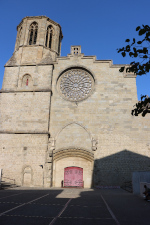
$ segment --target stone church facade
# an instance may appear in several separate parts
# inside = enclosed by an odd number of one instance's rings
[[[2,177],[3,181],[10,182],[15,181],[15,184],[21,186],[61,187],[62,179],[65,186],[80,186],[89,187],[101,185],[121,185],[126,181],[131,181],[132,172],[137,171],[150,171],[150,117],[148,114],[145,118],[139,117],[132,117],[131,112],[133,106],[137,101],[136,78],[134,74],[119,73],[120,65],[113,65],[112,60],[96,60],[96,56],[85,56],[81,51],[81,46],[71,46],[71,52],[65,57],[60,57],[61,41],[63,37],[60,25],[45,16],[38,16],[36,17],[25,17],[17,27],[17,36],[15,50],[10,60],[6,63],[3,84],[0,95],[0,168],[2,168]]]

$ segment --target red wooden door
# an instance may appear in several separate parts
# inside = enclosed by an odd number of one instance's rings
[[[67,167],[65,168],[64,169],[64,186],[67,187],[67,186],[70,187],[70,186],[75,187],[83,187],[83,168],[77,167]]]

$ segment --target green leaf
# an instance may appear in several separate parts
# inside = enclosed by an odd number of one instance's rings
[[[126,55],[126,54],[127,53],[123,52],[121,53],[124,58]]]
[[[145,29],[141,29],[140,31],[139,29],[139,33],[140,37],[142,35],[147,31]]]
[[[150,26],[148,25],[144,25],[144,27],[146,30],[150,30]]]
[[[136,31],[137,31],[141,28],[140,27],[141,26],[136,27]]]
[[[133,55],[132,51],[131,53],[130,51],[129,56],[132,57]]]
[[[121,53],[119,52],[124,51],[124,47],[122,48],[117,49],[118,51],[118,53]]]
[[[140,75],[140,76],[144,74],[140,71],[139,71],[138,75]]]
[[[126,67],[122,67],[118,70],[121,72],[123,72],[125,68]]]
[[[138,41],[137,44],[142,44],[142,41]]]
[[[127,67],[126,69],[126,73],[130,73],[131,71],[131,67]]]
[[[143,53],[143,50],[142,49],[138,49],[137,52],[142,53]]]
[[[126,47],[126,51],[129,52],[130,50],[130,45],[127,45]]]
[[[148,54],[148,51],[146,47],[143,48],[143,53],[146,54]]]
[[[144,55],[143,58],[148,58],[148,56],[146,55]]]
[[[150,32],[147,32],[146,35],[147,39],[150,35]]]

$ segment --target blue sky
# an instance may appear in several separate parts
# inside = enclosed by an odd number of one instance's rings
[[[63,36],[61,55],[66,56],[70,51],[70,45],[81,45],[82,52],[86,55],[96,55],[98,59],[103,60],[108,59],[112,59],[114,64],[125,64],[130,63],[131,59],[127,57],[125,59],[115,50],[119,47],[123,47],[125,43],[125,39],[128,38],[136,37],[136,33],[135,29],[138,25],[145,24],[150,25],[150,19],[149,14],[150,4],[150,0],[101,0],[77,0],[73,1],[69,0],[28,0],[24,1],[18,0],[0,0],[0,74],[0,88],[1,90],[4,71],[4,65],[12,55],[15,44],[17,31],[16,30],[17,25],[21,22],[22,18],[26,16],[34,16],[45,15],[60,24],[62,28]],[[150,74],[141,77],[137,76],[137,85],[138,97],[139,99],[141,94],[148,94],[150,97]]]

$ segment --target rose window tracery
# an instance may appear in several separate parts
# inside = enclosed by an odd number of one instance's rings
[[[88,97],[91,93],[93,88],[94,82],[94,80],[90,73],[82,69],[72,69],[67,71],[61,75],[58,81],[59,85],[59,89],[64,98],[70,101],[80,101]]]

